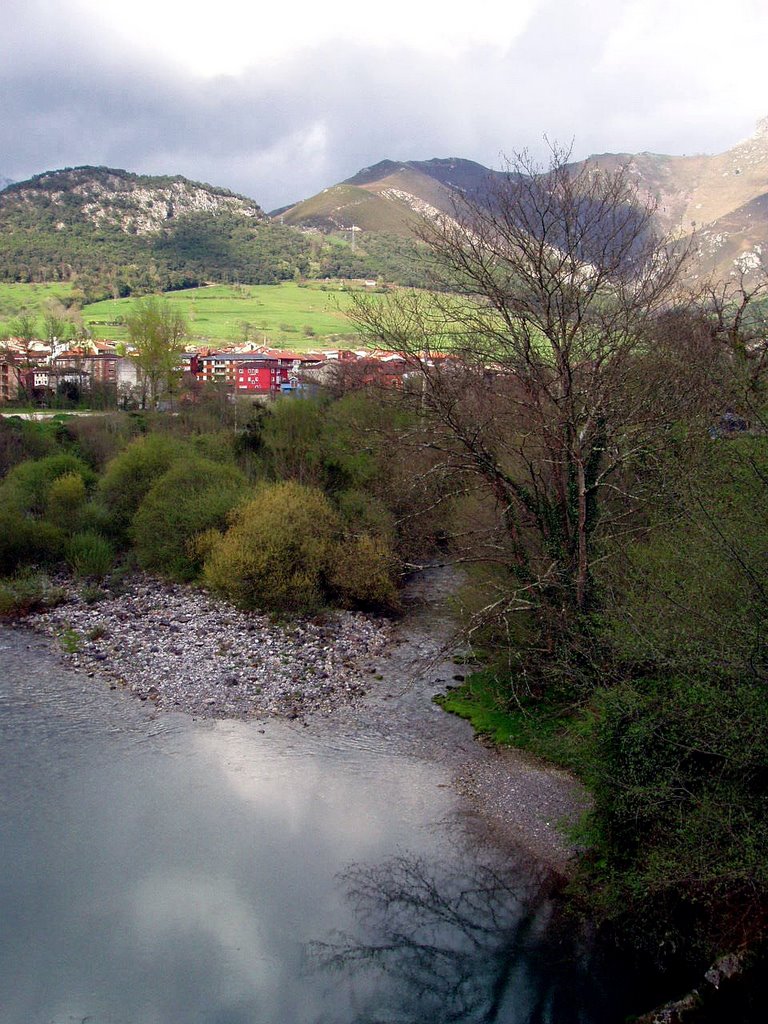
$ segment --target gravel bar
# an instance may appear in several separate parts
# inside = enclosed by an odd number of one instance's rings
[[[207,717],[246,718],[280,715],[294,718],[327,713],[365,694],[371,659],[384,649],[391,629],[388,621],[353,612],[328,612],[314,618],[277,623],[262,614],[242,612],[202,590],[166,583],[139,573],[117,594],[108,593],[98,602],[86,603],[72,583],[63,583],[68,599],[52,610],[25,618],[23,625],[59,641],[65,659],[80,672],[107,676],[139,697],[161,707]]]

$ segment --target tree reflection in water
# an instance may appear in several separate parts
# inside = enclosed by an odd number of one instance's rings
[[[330,940],[311,943],[307,959],[312,970],[336,971],[351,989],[355,1024],[480,1024],[487,1021],[508,1024],[593,1024],[624,1019],[617,1002],[617,979],[612,977],[609,992],[594,955],[572,925],[566,927],[555,912],[551,882],[536,876],[528,865],[500,864],[488,857],[470,867],[431,863],[422,857],[402,854],[376,866],[354,866],[341,876],[359,924],[360,936],[336,935]]]

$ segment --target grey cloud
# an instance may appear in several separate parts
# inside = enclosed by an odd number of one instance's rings
[[[202,80],[136,53],[125,52],[107,38],[89,39],[86,25],[74,23],[41,1],[24,4],[11,0],[8,31],[0,44],[0,87],[4,96],[0,129],[0,173],[17,179],[60,166],[88,163],[106,164],[151,173],[180,173],[245,192],[269,208],[306,196],[383,158],[412,159],[456,155],[498,166],[500,154],[525,147],[544,155],[543,133],[563,141],[575,140],[574,156],[607,150],[694,151],[728,146],[751,129],[751,112],[734,126],[734,112],[717,107],[715,82],[707,89],[698,75],[640,64],[631,76],[601,69],[602,48],[610,17],[600,27],[586,20],[582,5],[552,2],[541,9],[517,44],[506,54],[480,47],[454,60],[427,58],[414,51],[321,46],[271,68],[257,67],[241,75]]]

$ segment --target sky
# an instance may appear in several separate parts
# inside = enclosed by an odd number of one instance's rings
[[[452,7],[447,0],[390,0],[386,2],[226,0],[3,0],[0,42],[0,176],[16,180],[59,167],[96,164],[155,174],[180,174],[246,194],[269,210],[311,195],[383,159],[408,160],[459,156],[498,168],[506,157],[524,149],[545,160],[546,138],[572,147],[575,159],[599,152],[717,153],[750,135],[757,120],[768,114],[768,4],[763,0],[540,0],[477,0]]]

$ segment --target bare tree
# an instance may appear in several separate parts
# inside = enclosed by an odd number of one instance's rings
[[[738,270],[728,280],[709,282],[703,289],[703,312],[708,319],[713,336],[729,359],[731,384],[735,385],[737,399],[750,414],[759,416],[762,408],[768,363],[768,267],[762,261],[759,267],[750,271]]]
[[[58,344],[72,340],[82,325],[82,321],[78,313],[66,308],[59,300],[50,300],[46,305],[42,318],[44,339],[52,349]]]
[[[436,287],[431,293],[399,292],[386,299],[357,297],[352,316],[358,327],[384,347],[402,351],[419,383],[414,396],[425,413],[423,441],[439,451],[454,471],[480,480],[495,502],[514,582],[507,599],[520,608],[536,603],[563,610],[588,608],[598,529],[625,529],[628,514],[641,502],[630,469],[662,449],[685,403],[691,402],[698,380],[681,348],[683,341],[658,328],[660,315],[671,306],[688,249],[656,235],[653,203],[640,197],[626,168],[609,171],[587,164],[575,169],[564,150],[553,147],[549,167],[540,168],[524,153],[513,158],[504,174],[490,182],[487,195],[467,196],[450,216],[423,225],[421,236],[427,245]]]

